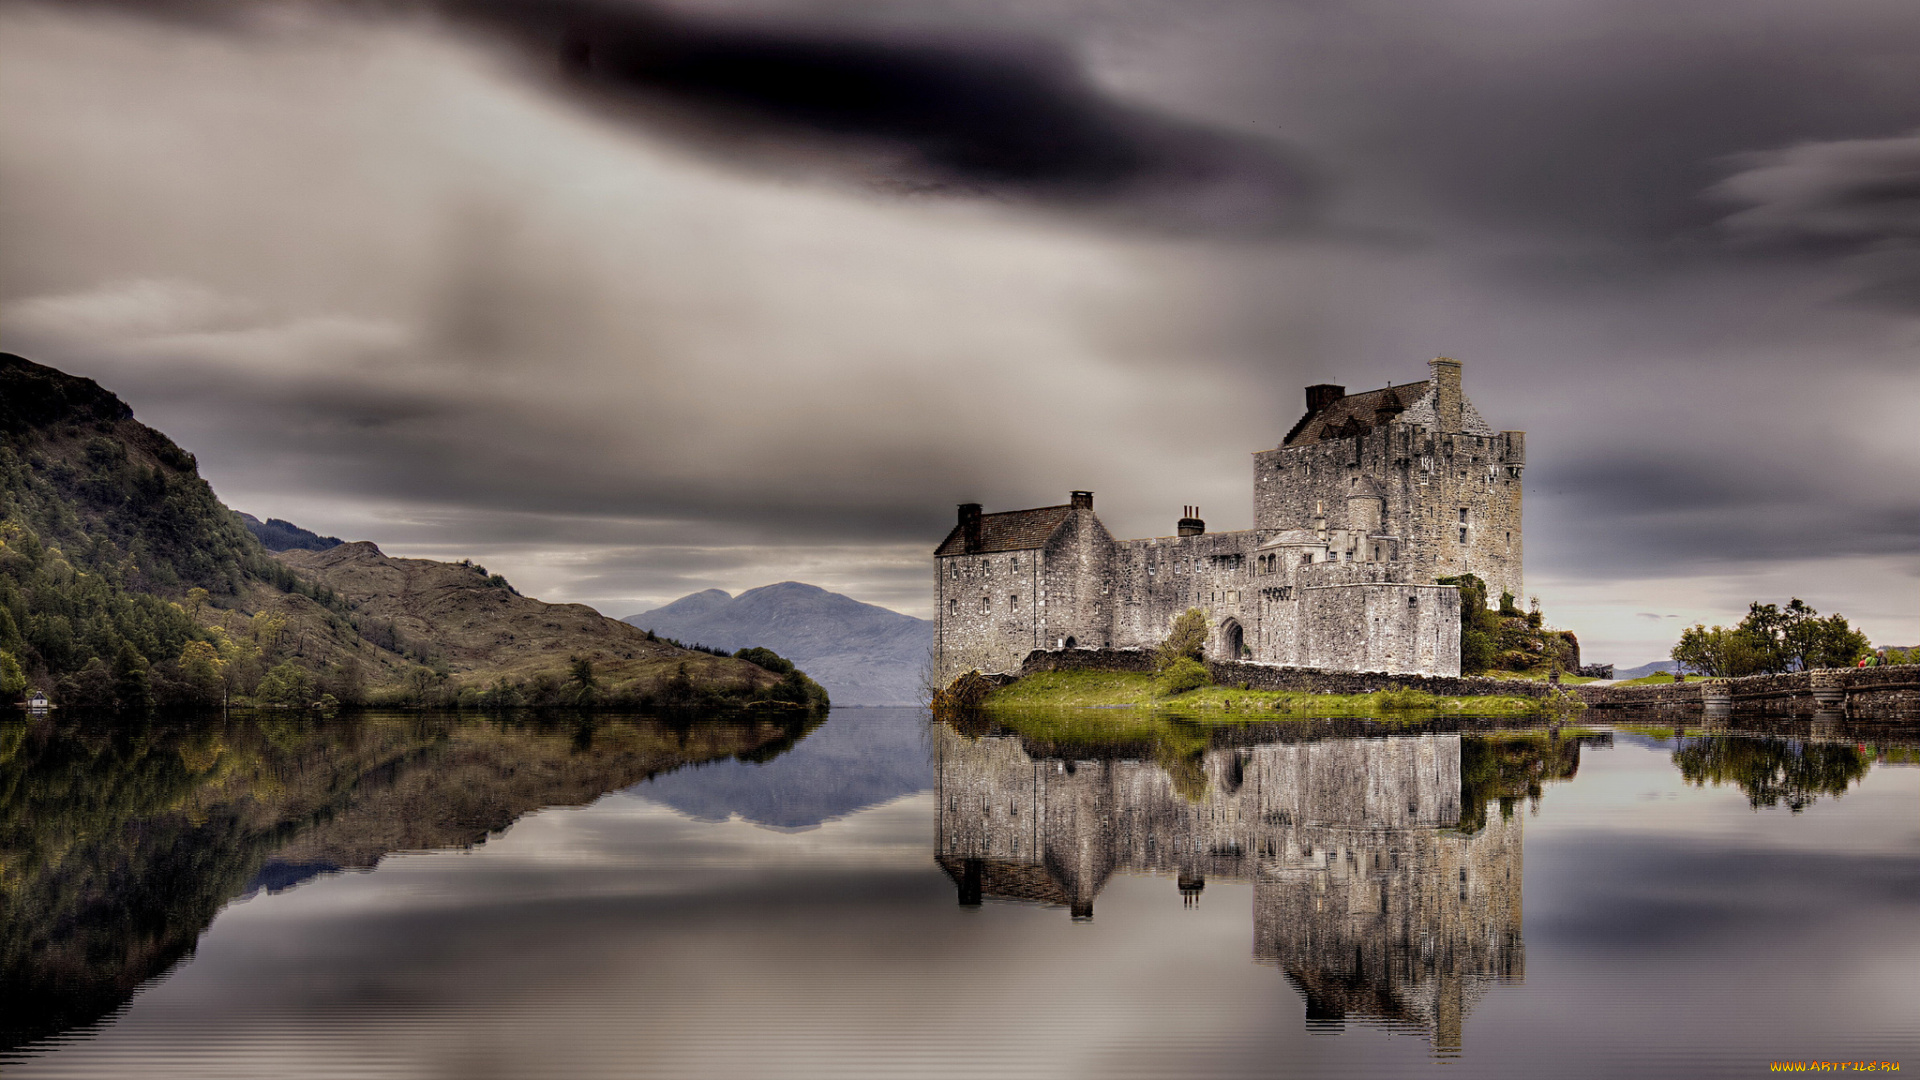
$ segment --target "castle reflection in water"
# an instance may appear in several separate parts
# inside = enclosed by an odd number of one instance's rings
[[[1096,896],[1114,873],[1127,871],[1171,875],[1185,903],[1194,904],[1210,878],[1253,883],[1254,960],[1278,967],[1305,998],[1309,1027],[1336,1027],[1350,1019],[1426,1035],[1443,1055],[1459,1050],[1465,1018],[1490,985],[1524,978],[1521,900],[1524,814],[1512,812],[1517,798],[1539,795],[1540,780],[1569,778],[1577,767],[1579,743],[1536,733],[1503,739],[1431,733],[1400,737],[1295,739],[1250,746],[1219,746],[1170,762],[1148,750],[1132,758],[1033,748],[1016,734],[975,737],[935,724],[939,818],[935,858],[957,885],[962,905],[995,898],[1063,905],[1077,919],[1092,919]],[[1463,749],[1474,761],[1463,786]]]

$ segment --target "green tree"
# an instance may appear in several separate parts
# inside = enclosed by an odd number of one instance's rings
[[[569,673],[568,682],[569,692],[574,704],[587,705],[592,703],[596,695],[599,685],[594,669],[592,658],[586,655],[569,656]]]
[[[1693,671],[1717,677],[1731,677],[1850,665],[1870,648],[1868,639],[1839,614],[1821,618],[1816,610],[1798,598],[1792,598],[1784,607],[1770,603],[1751,602],[1746,616],[1734,628],[1695,626],[1683,632],[1670,656]]]
[[[1198,608],[1190,608],[1175,620],[1168,635],[1156,649],[1156,670],[1166,671],[1181,659],[1189,659],[1197,662],[1202,659],[1210,626],[1205,613]]]
[[[1736,677],[1763,671],[1768,659],[1768,645],[1742,629],[1697,624],[1684,631],[1670,653],[1671,659],[1688,671],[1713,677]]]
[[[152,698],[149,677],[149,663],[130,642],[122,641],[116,652],[113,668],[113,696],[115,705],[120,709],[140,711],[151,708]]]
[[[204,641],[192,641],[184,647],[178,661],[181,682],[195,705],[219,705],[225,698],[225,686],[223,676],[225,665],[214,645]]]
[[[27,679],[16,657],[10,652],[0,651],[0,701],[12,702],[19,698],[27,688]]]
[[[1846,617],[1836,614],[1821,619],[1813,608],[1794,598],[1787,607],[1788,617],[1782,626],[1779,649],[1787,670],[1804,670],[1850,666],[1871,648],[1865,634],[1851,628]]]
[[[1491,668],[1499,652],[1500,615],[1489,609],[1487,604],[1488,592],[1486,583],[1472,574],[1438,578],[1436,584],[1455,586],[1460,591],[1461,645],[1461,669],[1463,673],[1483,672]]]
[[[311,675],[305,670],[289,660],[276,665],[262,678],[255,693],[256,700],[263,704],[276,707],[297,708],[307,707],[314,699],[314,685]]]

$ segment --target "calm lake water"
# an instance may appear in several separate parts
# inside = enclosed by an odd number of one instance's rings
[[[1749,730],[1301,722],[1222,730],[1121,715],[1090,722],[937,723],[918,710],[848,710],[821,721],[607,717],[545,722],[405,716],[159,725],[128,731],[65,720],[0,723],[0,1076],[27,1077],[670,1077],[1757,1076],[1775,1061],[1887,1061],[1920,1070],[1920,766],[1914,729],[1801,723]]]

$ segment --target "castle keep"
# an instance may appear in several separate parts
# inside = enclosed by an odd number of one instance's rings
[[[1076,491],[1064,505],[986,515],[979,504],[962,504],[955,527],[936,551],[936,661],[944,678],[972,669],[1011,672],[1032,649],[1150,648],[1165,637],[1174,619],[1190,607],[1206,611],[1211,627],[1210,656],[1319,669],[1441,675],[1459,675],[1459,592],[1436,578],[1472,573],[1488,583],[1488,597],[1523,593],[1521,514],[1524,432],[1493,432],[1463,393],[1459,362],[1438,357],[1425,381],[1353,394],[1330,384],[1306,388],[1306,411],[1277,448],[1254,454],[1253,529],[1211,534],[1191,507],[1172,537],[1114,540],[1094,513],[1092,493]]]

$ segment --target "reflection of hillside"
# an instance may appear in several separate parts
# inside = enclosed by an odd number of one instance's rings
[[[1091,918],[1096,896],[1114,872],[1141,871],[1173,876],[1186,903],[1196,902],[1210,877],[1254,884],[1254,959],[1280,967],[1306,998],[1309,1021],[1366,1020],[1430,1035],[1439,1050],[1458,1048],[1463,1020],[1487,984],[1524,976],[1520,901],[1523,818],[1510,812],[1488,816],[1488,802],[1537,794],[1540,781],[1570,776],[1578,763],[1578,741],[1525,732],[1489,738],[1433,733],[1394,738],[1329,738],[1205,748],[1175,756],[1143,745],[1131,756],[1066,759],[1038,755],[1017,735],[968,736],[943,725],[935,728],[939,816],[935,858],[955,881],[963,904],[991,897],[1065,905],[1076,918]]]
[[[224,903],[254,887],[283,887],[320,870],[373,866],[388,851],[471,845],[542,805],[578,804],[691,762],[778,753],[806,731],[799,721],[747,719],[682,723],[598,718],[578,724],[519,724],[490,719],[366,718],[337,721],[230,721],[127,730],[77,728],[41,721],[0,728],[0,1049],[98,1018],[123,1003],[138,985],[184,957]]]

